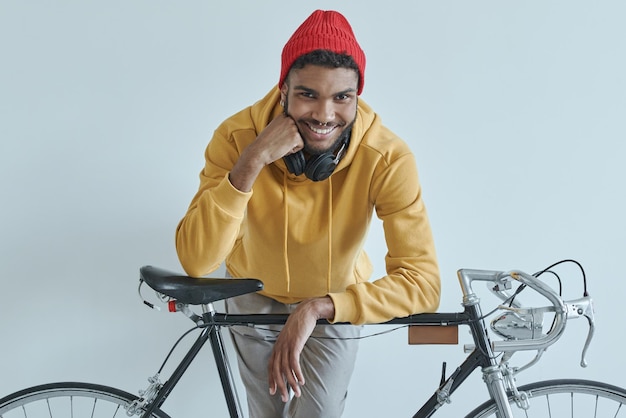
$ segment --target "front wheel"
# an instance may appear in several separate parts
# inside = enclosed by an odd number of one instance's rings
[[[594,418],[609,417],[626,417],[626,389],[600,382],[574,379],[563,379],[559,380],[544,381],[533,383],[519,387],[518,392],[527,394],[528,404],[528,409],[522,409],[518,407],[512,394],[509,393],[509,401],[515,417],[526,417],[530,418],[541,417],[555,418],[578,417]],[[468,414],[465,418],[476,418],[497,417],[496,405],[492,399],[484,403]]]
[[[71,382],[73,383],[56,383],[37,386],[22,390],[0,399],[0,418],[65,418],[69,417],[78,418],[119,418],[127,416],[125,407],[138,397],[129,393],[110,387],[92,384]],[[170,418],[164,412],[157,410],[150,416],[154,418]]]

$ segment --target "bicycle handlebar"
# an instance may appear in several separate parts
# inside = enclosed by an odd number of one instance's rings
[[[472,282],[477,281],[490,282],[494,283],[493,292],[504,301],[512,301],[512,308],[506,308],[519,313],[530,314],[534,319],[534,314],[549,311],[556,313],[552,329],[540,337],[528,339],[510,339],[492,342],[492,349],[496,352],[523,351],[528,350],[543,350],[558,340],[564,331],[567,320],[585,316],[589,324],[589,330],[581,356],[581,367],[587,367],[585,356],[595,331],[595,322],[593,312],[593,304],[591,298],[587,296],[573,301],[565,301],[551,288],[536,277],[520,271],[511,271],[507,272],[483,270],[462,269],[457,272],[463,293],[463,301],[464,305],[478,304],[478,298],[472,288]],[[513,300],[512,295],[506,292],[511,287],[510,280],[515,280],[539,293],[551,302],[552,306],[545,308],[524,308]]]

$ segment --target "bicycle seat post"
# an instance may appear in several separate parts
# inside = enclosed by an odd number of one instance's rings
[[[221,383],[230,417],[235,418],[243,417],[243,412],[239,398],[236,390],[235,381],[227,355],[221,330],[222,325],[216,323],[215,318],[216,312],[213,302],[201,305],[203,319],[205,324],[209,325],[208,336]]]
[[[207,304],[203,304],[202,303],[201,308],[205,321],[208,321],[208,319],[213,317],[215,313],[215,309],[213,303],[209,303]]]

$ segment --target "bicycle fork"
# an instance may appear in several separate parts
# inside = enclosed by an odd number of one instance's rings
[[[513,413],[509,404],[504,382],[504,378],[500,367],[496,366],[491,366],[483,369],[483,379],[487,386],[492,399],[493,399],[497,406],[497,411],[496,416],[499,418],[513,418]]]

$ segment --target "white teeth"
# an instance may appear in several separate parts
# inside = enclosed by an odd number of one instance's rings
[[[324,135],[328,134],[329,133],[334,129],[333,127],[329,128],[321,129],[316,128],[310,125],[309,124],[310,129],[317,134]]]

